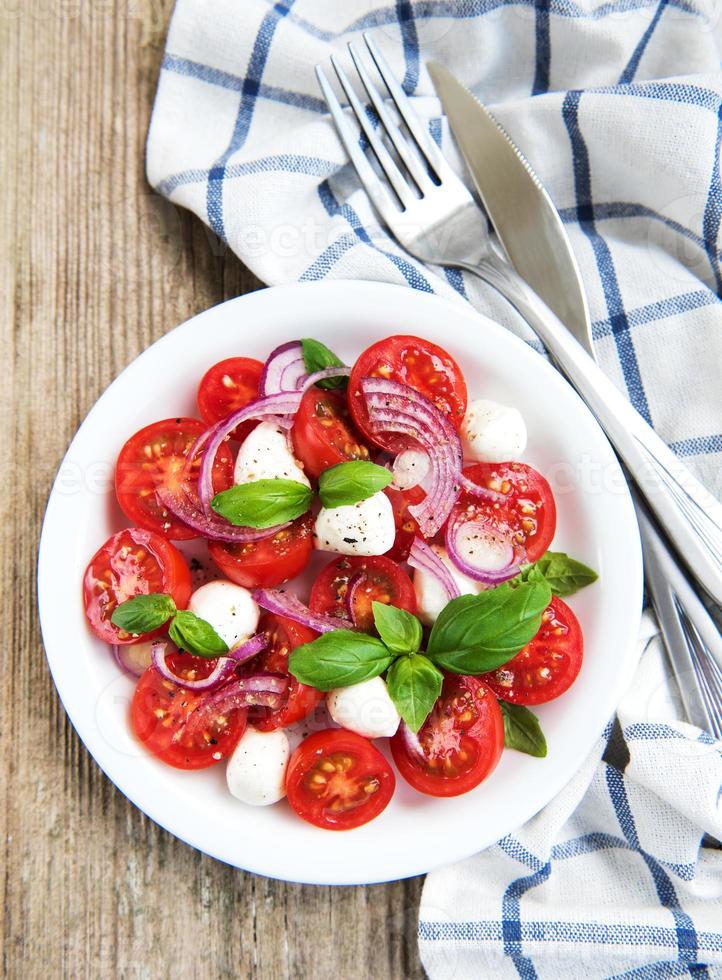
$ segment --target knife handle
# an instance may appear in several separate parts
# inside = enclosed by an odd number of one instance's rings
[[[496,288],[522,315],[544,344],[558,366],[590,408],[628,469],[641,492],[691,573],[717,603],[722,604],[722,504],[710,494],[634,409],[629,402],[549,308],[507,263],[491,258],[474,265],[462,266]]]

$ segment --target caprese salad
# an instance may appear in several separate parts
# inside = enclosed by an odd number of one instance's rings
[[[265,362],[234,356],[211,366],[200,381],[197,400],[200,419],[173,417],[148,425],[127,439],[117,458],[114,493],[130,524],[107,540],[89,562],[83,581],[85,611],[94,634],[110,645],[120,666],[137,679],[128,722],[146,750],[177,769],[200,769],[226,761],[228,790],[245,804],[268,805],[285,798],[299,817],[334,831],[358,827],[383,812],[395,790],[394,766],[374,741],[387,738],[396,772],[419,792],[445,798],[468,792],[493,772],[504,746],[543,757],[547,745],[532,707],[563,695],[580,673],[583,651],[582,630],[564,597],[597,579],[591,568],[550,549],[556,525],[555,500],[546,478],[522,460],[528,437],[520,411],[485,399],[468,400],[464,375],[449,352],[414,336],[391,336],[365,349],[350,368],[316,339],[294,340],[274,350]],[[199,559],[184,556],[185,541],[206,541],[210,580],[193,584]],[[325,553],[325,562],[305,593],[297,581],[315,553]]]

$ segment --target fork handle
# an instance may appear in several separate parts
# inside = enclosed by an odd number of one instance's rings
[[[699,482],[643,419],[556,316],[518,274],[504,261],[491,258],[463,267],[496,288],[521,314],[545,345],[558,366],[588,405],[627,467],[639,489],[692,574],[718,604],[722,604],[722,506]]]

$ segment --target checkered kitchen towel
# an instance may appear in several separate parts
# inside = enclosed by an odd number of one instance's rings
[[[718,0],[278,0],[178,0],[170,30],[148,142],[148,177],[157,191],[193,211],[268,284],[329,277],[379,279],[473,303],[476,308],[523,333],[515,313],[485,284],[452,270],[427,269],[404,253],[380,227],[348,164],[316,88],[313,67],[370,29],[451,162],[462,170],[424,65],[430,57],[446,64],[494,111],[539,172],[565,221],[588,288],[599,360],[639,410],[715,492],[722,491],[719,466],[722,449],[722,268],[720,264],[722,88]],[[557,799],[523,828],[469,861],[429,875],[422,899],[419,933],[422,959],[432,980],[495,976],[556,978],[722,976],[722,853],[711,838],[722,836],[720,744],[680,721],[650,620],[641,640],[646,647],[635,683],[587,765]]]

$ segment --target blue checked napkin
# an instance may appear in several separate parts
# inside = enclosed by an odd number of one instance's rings
[[[308,0],[179,0],[171,24],[148,141],[147,174],[154,189],[195,212],[265,282],[334,278],[381,279],[466,302],[534,341],[509,306],[481,282],[455,271],[428,269],[405,254],[380,226],[348,163],[317,91],[313,67],[370,29],[452,165],[463,171],[423,63],[431,57],[447,65],[492,109],[532,162],[562,213],[587,286],[599,361],[634,404],[718,496],[722,447],[722,307],[720,141],[722,126],[719,2],[700,0],[456,0],[344,0],[344,4]],[[635,681],[588,763],[560,795],[528,824],[472,859],[427,876],[420,911],[419,937],[422,960],[432,980],[486,977],[562,978],[722,976],[722,853],[713,839],[722,837],[720,744],[681,721],[652,620],[646,618],[640,639],[644,651]]]

